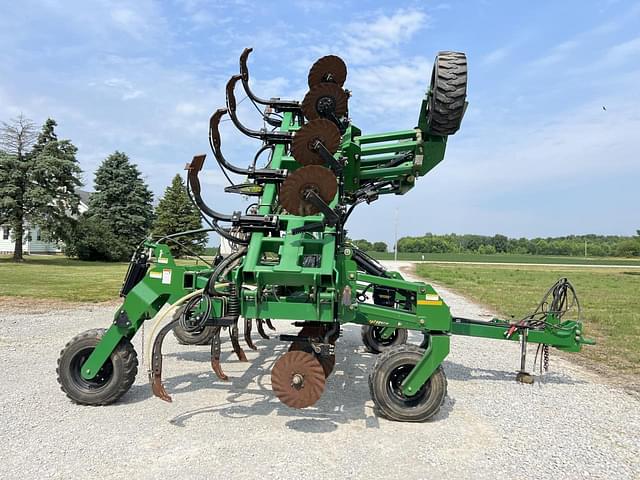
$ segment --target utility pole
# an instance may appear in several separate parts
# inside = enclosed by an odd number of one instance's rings
[[[584,245],[584,256],[587,257],[587,241],[585,238]]]
[[[397,261],[398,247],[398,221],[399,211],[397,207],[396,209],[395,222],[395,230],[394,251],[394,261]]]

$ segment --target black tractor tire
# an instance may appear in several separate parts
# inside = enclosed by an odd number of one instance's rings
[[[383,352],[395,346],[406,344],[408,337],[408,332],[406,329],[398,328],[389,338],[384,339],[380,336],[385,327],[380,327],[368,325],[363,325],[361,331],[361,335],[363,343],[367,351],[371,353],[378,354]]]
[[[423,422],[433,417],[441,408],[447,393],[447,380],[441,365],[414,396],[407,397],[399,390],[402,382],[413,368],[422,358],[425,351],[413,345],[401,345],[386,351],[378,357],[369,375],[369,385],[371,396],[379,412],[385,417],[392,421],[413,422]]]
[[[136,351],[128,339],[122,339],[113,351],[107,361],[93,379],[89,380],[82,378],[80,370],[81,367],[105,334],[106,329],[92,329],[79,334],[67,343],[61,352],[56,367],[57,379],[63,392],[76,404],[97,406],[110,404],[115,402],[129,390],[135,379],[138,369],[138,361]]]
[[[467,80],[467,61],[465,53],[445,51],[438,54],[435,59],[432,73],[427,111],[427,125],[431,134],[446,136],[454,134],[460,127],[466,106]]]
[[[214,335],[215,335],[215,326],[207,326],[193,332],[188,332],[178,324],[173,328],[173,333],[179,344],[184,345],[210,345]]]

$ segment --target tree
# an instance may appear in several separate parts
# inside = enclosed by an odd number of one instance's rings
[[[21,115],[9,123],[3,122],[0,128],[0,221],[9,223],[13,232],[14,246],[13,261],[23,261],[24,227],[26,223],[36,224],[47,233],[50,238],[65,239],[72,219],[70,215],[77,213],[79,198],[75,192],[76,187],[82,184],[80,178],[81,170],[75,157],[77,149],[69,140],[59,140],[55,132],[56,123],[52,118],[46,121],[36,138],[34,123]]]
[[[623,240],[619,242],[615,251],[616,255],[620,257],[625,257],[640,256],[640,240],[629,238],[630,239]]]
[[[89,261],[99,260],[116,261],[127,255],[127,251],[122,248],[116,248],[118,241],[117,237],[112,230],[109,224],[97,216],[91,216],[84,213],[73,227],[73,232],[69,240],[65,243],[64,250],[66,255]]]
[[[365,239],[358,239],[353,241],[354,245],[361,250],[366,251],[371,251],[373,247],[371,243]]]
[[[93,221],[94,228],[99,223],[108,227],[113,234],[108,254],[103,258],[107,260],[125,260],[129,258],[138,244],[144,239],[148,232],[153,218],[152,205],[152,193],[144,182],[136,165],[130,163],[128,156],[122,152],[116,151],[104,160],[96,172],[94,183],[95,192],[91,194],[87,217],[97,219]],[[98,247],[94,251],[101,251]]]
[[[200,214],[189,198],[185,185],[180,175],[176,175],[173,179],[171,184],[165,191],[157,206],[152,231],[153,235],[159,237],[184,231],[198,229],[202,227]],[[169,242],[170,247],[174,256],[179,257],[189,254],[199,254],[203,252],[207,241],[207,232],[200,233],[178,238],[180,244]]]
[[[385,242],[377,241],[379,242],[374,242],[372,246],[373,251],[378,252],[387,252],[388,248],[387,244]]]

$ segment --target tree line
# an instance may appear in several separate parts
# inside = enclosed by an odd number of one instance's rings
[[[10,227],[14,244],[13,260],[23,261],[23,247],[26,225],[39,226],[44,240],[62,242],[65,254],[84,260],[124,261],[129,258],[138,244],[149,235],[160,238],[173,233],[201,228],[200,213],[190,201],[182,178],[177,174],[154,209],[152,193],[137,167],[124,152],[116,151],[105,159],[96,171],[87,211],[79,214],[80,199],[76,190],[83,185],[82,172],[76,157],[77,149],[70,140],[57,138],[55,120],[48,118],[39,131],[32,121],[21,115],[12,121],[0,123],[0,223]],[[207,233],[198,233],[180,239],[180,243],[172,243],[171,248],[176,256],[202,253],[207,241]]]
[[[403,237],[398,240],[398,252],[434,253],[469,253],[492,254],[498,253],[517,254],[583,256],[596,256],[600,257],[613,256],[625,257],[640,256],[640,229],[635,236],[602,235],[590,234],[540,238],[510,238],[504,235],[498,234],[491,236],[468,234],[451,234],[439,235],[428,233],[422,236],[412,237]]]

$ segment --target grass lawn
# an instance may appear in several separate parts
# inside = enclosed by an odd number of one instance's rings
[[[14,263],[9,256],[0,256],[0,296],[17,296],[33,298],[51,298],[74,302],[98,302],[112,300],[117,300],[123,279],[127,269],[128,263],[87,262],[70,259],[64,256],[50,255],[32,255],[25,257],[25,261],[21,263]]]
[[[586,335],[597,340],[598,346],[584,346],[580,355],[593,362],[614,368],[618,371],[633,374],[640,373],[640,271],[620,269],[578,268],[551,266],[502,266],[423,264],[417,266],[417,273],[421,276],[451,288],[493,308],[506,318],[510,315],[520,318],[532,311],[550,286],[560,277],[568,277],[576,289],[582,306]]]
[[[605,265],[636,266],[640,267],[640,258],[596,257],[545,256],[539,255],[497,254],[453,253],[432,253],[428,254],[414,253],[398,253],[398,260],[417,261],[421,261],[424,254],[424,261],[447,262],[475,262],[498,263],[553,264]],[[374,257],[381,260],[394,260],[394,253],[367,252]]]
[[[71,259],[61,256],[33,256],[25,256],[25,261],[21,263],[13,263],[9,257],[0,257],[0,296],[19,296],[35,298],[53,298],[67,301],[88,302],[97,302],[117,299],[124,275],[129,264],[125,263],[85,262]]]

